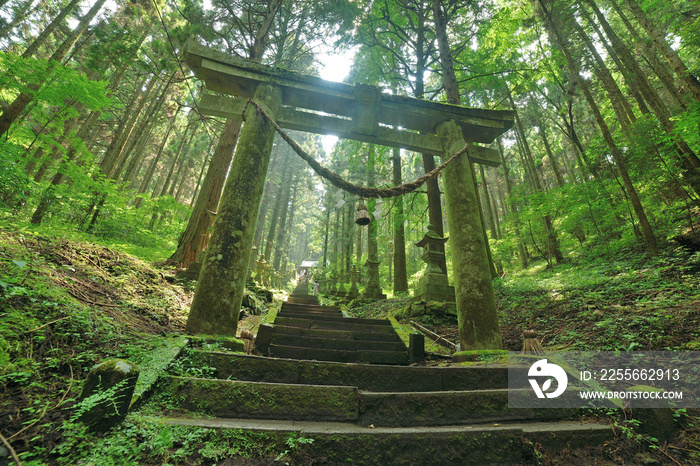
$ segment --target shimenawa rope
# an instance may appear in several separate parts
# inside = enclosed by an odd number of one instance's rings
[[[346,191],[360,196],[366,198],[386,198],[398,196],[414,191],[428,180],[436,176],[448,165],[468,150],[468,144],[443,163],[434,169],[411,182],[387,188],[374,188],[361,186],[353,184],[345,180],[339,175],[323,167],[300,147],[269,115],[259,103],[249,98],[243,111],[244,115],[249,104],[253,104],[256,108],[272,125],[278,133],[292,148],[317,174],[326,179],[335,186]]]

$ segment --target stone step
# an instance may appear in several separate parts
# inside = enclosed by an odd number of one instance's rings
[[[283,305],[279,312],[307,313],[316,314],[323,314],[332,315],[343,316],[342,312],[338,309],[330,308],[326,308],[303,306],[292,306],[294,305],[287,306]]]
[[[305,360],[329,361],[349,363],[381,364],[392,365],[405,365],[409,363],[407,350],[400,351],[343,350],[293,346],[270,344],[269,349],[271,357]]]
[[[337,312],[343,314],[339,308],[331,306],[323,306],[315,304],[300,304],[296,303],[282,302],[281,309],[303,310],[324,311],[330,311]]]
[[[301,306],[305,305],[314,306],[320,306],[319,302],[317,298],[312,296],[302,297],[294,296],[290,296],[287,301],[283,302],[283,305],[292,305]]]
[[[389,427],[432,426],[470,424],[519,420],[560,420],[577,414],[579,410],[508,409],[508,390],[451,391],[445,392],[360,392],[356,387],[323,385],[258,382],[169,376],[164,385],[163,395],[171,400],[170,408],[180,411],[194,412],[220,417],[243,417],[253,419],[281,419],[339,421],[354,422],[364,426]]]
[[[316,296],[305,294],[293,294],[288,297],[287,302],[294,303],[301,303],[318,304],[318,297]]]
[[[273,329],[273,334],[278,334],[295,335],[322,338],[341,339],[371,341],[385,341],[390,342],[401,341],[401,338],[395,333],[381,332],[383,333],[360,331],[311,328],[295,327],[280,325],[276,322]]]
[[[228,378],[249,381],[320,385],[343,385],[356,387],[363,391],[380,392],[421,392],[508,389],[508,369],[504,366],[454,366],[440,367],[418,366],[381,366],[366,364],[351,364],[332,362],[296,360],[285,360],[225,352],[193,350],[189,354],[189,362],[196,367],[211,367],[215,369],[216,377],[224,379]],[[527,380],[527,368],[522,368],[521,388],[529,387]]]
[[[169,406],[174,409],[200,413],[218,417],[242,417],[254,419],[280,419],[342,421],[356,421],[358,417],[359,391],[354,387],[343,386],[282,384],[275,383],[193,378],[169,376],[163,384],[162,396],[169,400]]]
[[[312,329],[342,330],[359,332],[380,333],[396,334],[392,326],[379,325],[350,322],[345,322],[317,321],[310,319],[303,319],[287,317],[276,317],[274,325]]]
[[[392,342],[364,341],[356,340],[340,339],[320,338],[290,335],[278,334],[273,334],[271,341],[272,344],[291,346],[296,346],[310,348],[319,348],[343,350],[359,350],[382,351],[408,351],[405,345],[402,341]]]
[[[314,312],[292,311],[284,310],[284,309],[278,312],[277,317],[287,317],[291,318],[312,320],[316,322],[322,321],[327,322],[352,323],[360,324],[364,325],[381,326],[392,328],[392,325],[390,321],[385,319],[373,319],[351,318],[342,317],[342,314],[336,315],[329,313]]]
[[[293,434],[314,440],[300,447],[307,458],[323,458],[325,464],[386,465],[391,464],[420,465],[531,464],[533,460],[532,448],[528,444],[538,444],[549,450],[571,449],[603,444],[613,438],[613,431],[609,425],[574,422],[524,422],[433,427],[369,428],[350,423],[276,420],[222,419],[209,419],[197,417],[171,417],[157,419],[161,424],[216,429],[236,429],[276,436],[283,442]]]
[[[366,426],[385,427],[429,426],[452,425],[534,419],[539,420],[558,420],[576,417],[580,411],[576,409],[508,409],[508,389],[493,390],[414,392],[360,392],[359,423]]]
[[[276,317],[285,317],[301,319],[323,319],[327,318],[340,320],[344,318],[341,312],[315,311],[291,311],[283,309],[278,312]]]

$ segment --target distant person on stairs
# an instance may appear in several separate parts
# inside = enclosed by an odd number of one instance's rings
[[[318,280],[316,280],[313,285],[313,294],[314,296],[318,295],[320,285]]]

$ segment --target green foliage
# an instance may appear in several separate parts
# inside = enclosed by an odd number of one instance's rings
[[[111,466],[154,464],[214,464],[229,458],[279,458],[299,450],[300,446],[312,443],[313,439],[297,436],[280,439],[270,434],[246,432],[238,429],[206,429],[162,424],[138,414],[130,414],[124,422],[115,428],[107,435],[93,434],[89,432],[80,424],[64,423],[62,427],[63,439],[50,453],[50,457],[55,459],[59,465],[67,465],[82,462]],[[276,455],[282,448],[284,453]],[[29,458],[34,455],[24,455]]]
[[[2,80],[3,84],[1,94],[3,98],[11,101],[21,92],[33,95],[33,111],[41,114],[49,108],[60,109],[61,119],[79,116],[79,111],[75,105],[79,104],[85,109],[98,110],[110,105],[111,101],[105,94],[106,82],[90,80],[85,74],[75,70],[69,66],[63,66],[43,60],[32,58],[23,58],[13,53],[5,52],[0,52],[0,72],[4,73]],[[30,141],[33,136],[24,126],[19,126],[20,139],[25,138]],[[35,91],[32,86],[41,86],[40,91]],[[45,120],[44,114],[39,120]],[[65,104],[72,101],[74,105]]]
[[[275,458],[275,461],[279,461],[289,454],[298,450],[300,446],[313,444],[314,440],[313,438],[307,438],[302,436],[290,435],[285,441],[286,449]]]
[[[21,146],[7,141],[3,139],[0,143],[0,211],[14,214],[36,191],[36,186],[31,179],[24,171],[22,165],[19,161],[22,159],[24,150]]]
[[[645,262],[628,251],[627,257],[611,261],[601,260],[581,265],[569,264],[545,272],[539,267],[495,281],[494,286],[500,309],[501,326],[519,332],[532,327],[545,339],[545,345],[551,348],[610,350],[678,350],[691,349],[692,342],[698,339],[696,316],[690,303],[696,302],[700,296],[691,284],[696,279],[691,267],[693,257],[680,250]],[[504,341],[510,350],[520,350],[521,340],[517,338],[512,341]]]

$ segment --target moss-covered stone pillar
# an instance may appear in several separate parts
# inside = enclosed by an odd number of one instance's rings
[[[461,350],[490,349],[502,349],[502,343],[492,282],[479,211],[480,207],[475,190],[473,169],[466,154],[447,166],[443,171],[445,194],[449,232],[449,245],[451,251],[455,285],[455,293],[461,346]],[[446,160],[464,147],[465,141],[460,127],[452,120],[438,126],[438,135],[442,140],[444,151],[441,159]]]
[[[222,195],[208,248],[205,253],[200,274],[186,327],[188,333],[235,335],[253,242],[259,207],[270,157],[275,130],[255,106],[249,105],[245,113],[245,123],[241,132],[234,157]],[[271,117],[275,117],[281,103],[281,90],[275,86],[263,84],[256,91],[254,99],[265,108]]]

